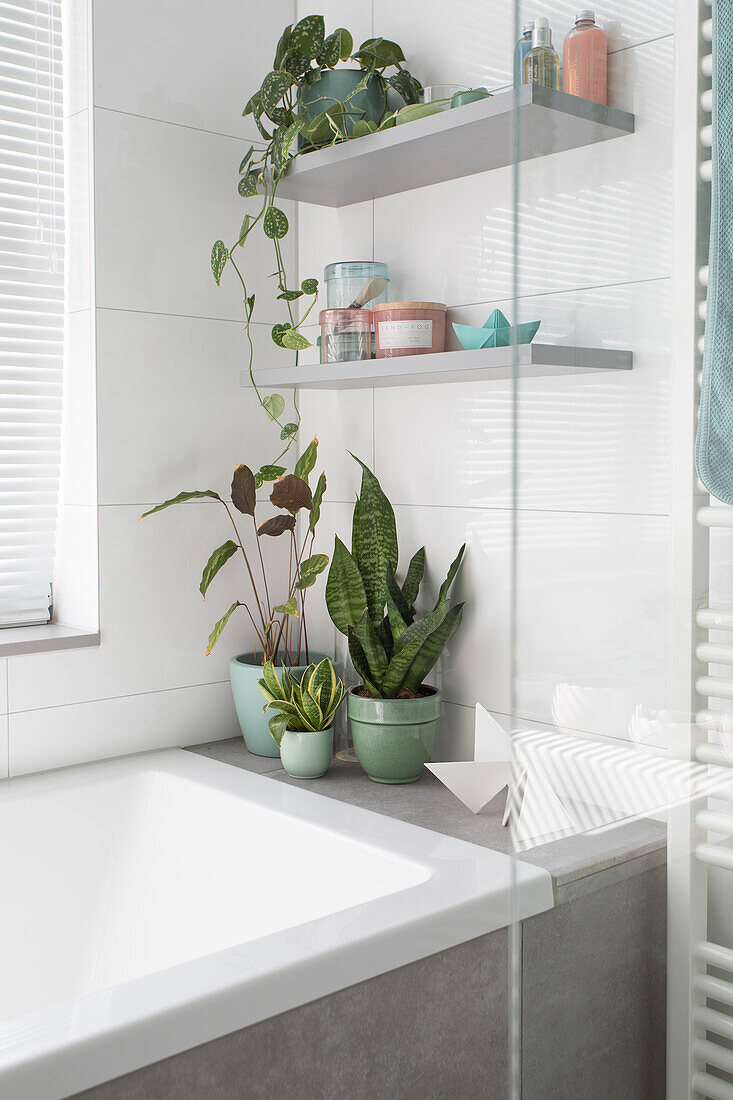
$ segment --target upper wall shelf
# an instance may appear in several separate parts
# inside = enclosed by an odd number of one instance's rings
[[[277,187],[280,197],[333,207],[340,207],[510,165],[514,159],[514,121],[515,91],[510,89],[483,100],[297,157]],[[526,85],[517,90],[519,126],[519,159],[524,161],[626,135],[634,131],[634,115],[538,85]]]
[[[632,370],[634,357],[630,351],[610,349],[592,349],[569,346],[533,343],[514,348],[510,347],[426,354],[330,364],[312,364],[257,370],[256,378],[257,385],[266,388],[298,387],[313,389],[348,389],[510,379],[513,374],[513,362],[516,354],[518,376],[523,377],[556,376],[614,370]],[[250,384],[248,371],[241,371],[240,382],[243,387]]]

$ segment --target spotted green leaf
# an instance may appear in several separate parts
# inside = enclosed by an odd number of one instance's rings
[[[326,602],[332,622],[341,633],[347,634],[349,627],[354,627],[361,620],[367,605],[367,597],[362,579],[354,559],[342,541],[336,535],[333,555],[326,586]]]
[[[249,172],[240,179],[238,183],[238,192],[241,197],[246,198],[251,197],[256,195],[258,189],[257,174],[253,172]]]
[[[240,164],[238,171],[240,175],[244,173],[252,157],[254,150],[254,146],[251,145],[249,149],[244,156]]]
[[[298,430],[298,423],[289,422],[282,428],[280,436],[281,440],[285,440],[297,434]]]
[[[325,36],[325,23],[322,15],[309,15],[299,21],[292,29],[287,48],[287,56],[305,58],[310,61],[315,59],[323,47]]]
[[[303,292],[294,290],[284,290],[277,296],[278,300],[294,301],[303,296]]]
[[[274,612],[285,615],[298,617],[297,601],[295,597],[291,597],[284,603],[273,607]]]
[[[309,278],[302,281],[301,285],[301,289],[305,294],[314,295],[318,293],[319,284],[317,279],[313,278]]]
[[[284,348],[283,339],[283,334],[291,329],[290,325],[282,323],[274,324],[271,331],[271,338],[276,345]]]
[[[266,212],[263,221],[263,230],[266,236],[272,239],[281,239],[287,234],[289,226],[287,217],[283,211],[274,206],[270,206]]]
[[[261,467],[259,473],[263,481],[274,481],[285,473],[285,467],[274,464],[268,464]]]
[[[327,555],[323,554],[315,554],[301,563],[300,570],[300,579],[295,587],[300,590],[304,590],[315,584],[317,578],[325,569],[328,564],[329,559]]]
[[[272,111],[280,101],[285,93],[292,86],[293,78],[290,73],[282,69],[270,71],[264,78],[260,91],[260,101],[266,114]]]
[[[213,244],[211,255],[211,268],[216,282],[220,287],[220,281],[222,272],[229,257],[229,252],[223,241],[219,240]]]
[[[288,328],[282,335],[282,346],[288,349],[296,351],[303,350],[311,346],[311,342],[299,332],[292,328]]]

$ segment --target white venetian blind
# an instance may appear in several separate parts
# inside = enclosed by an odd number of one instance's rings
[[[61,34],[61,0],[0,0],[0,626],[48,622],[55,539],[60,452],[64,292],[64,185]]]

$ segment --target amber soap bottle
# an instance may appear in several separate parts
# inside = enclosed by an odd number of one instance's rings
[[[575,27],[565,39],[563,50],[563,90],[574,95],[603,104],[607,104],[607,41],[605,33],[595,24],[595,13],[590,10],[582,10],[576,16]]]

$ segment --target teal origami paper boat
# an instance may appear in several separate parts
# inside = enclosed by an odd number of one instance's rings
[[[524,344],[531,343],[540,326],[540,321],[524,323],[512,327],[500,310],[495,308],[482,328],[453,323],[455,333],[463,347],[467,350],[476,350],[480,348],[497,347],[504,347],[516,344]]]

